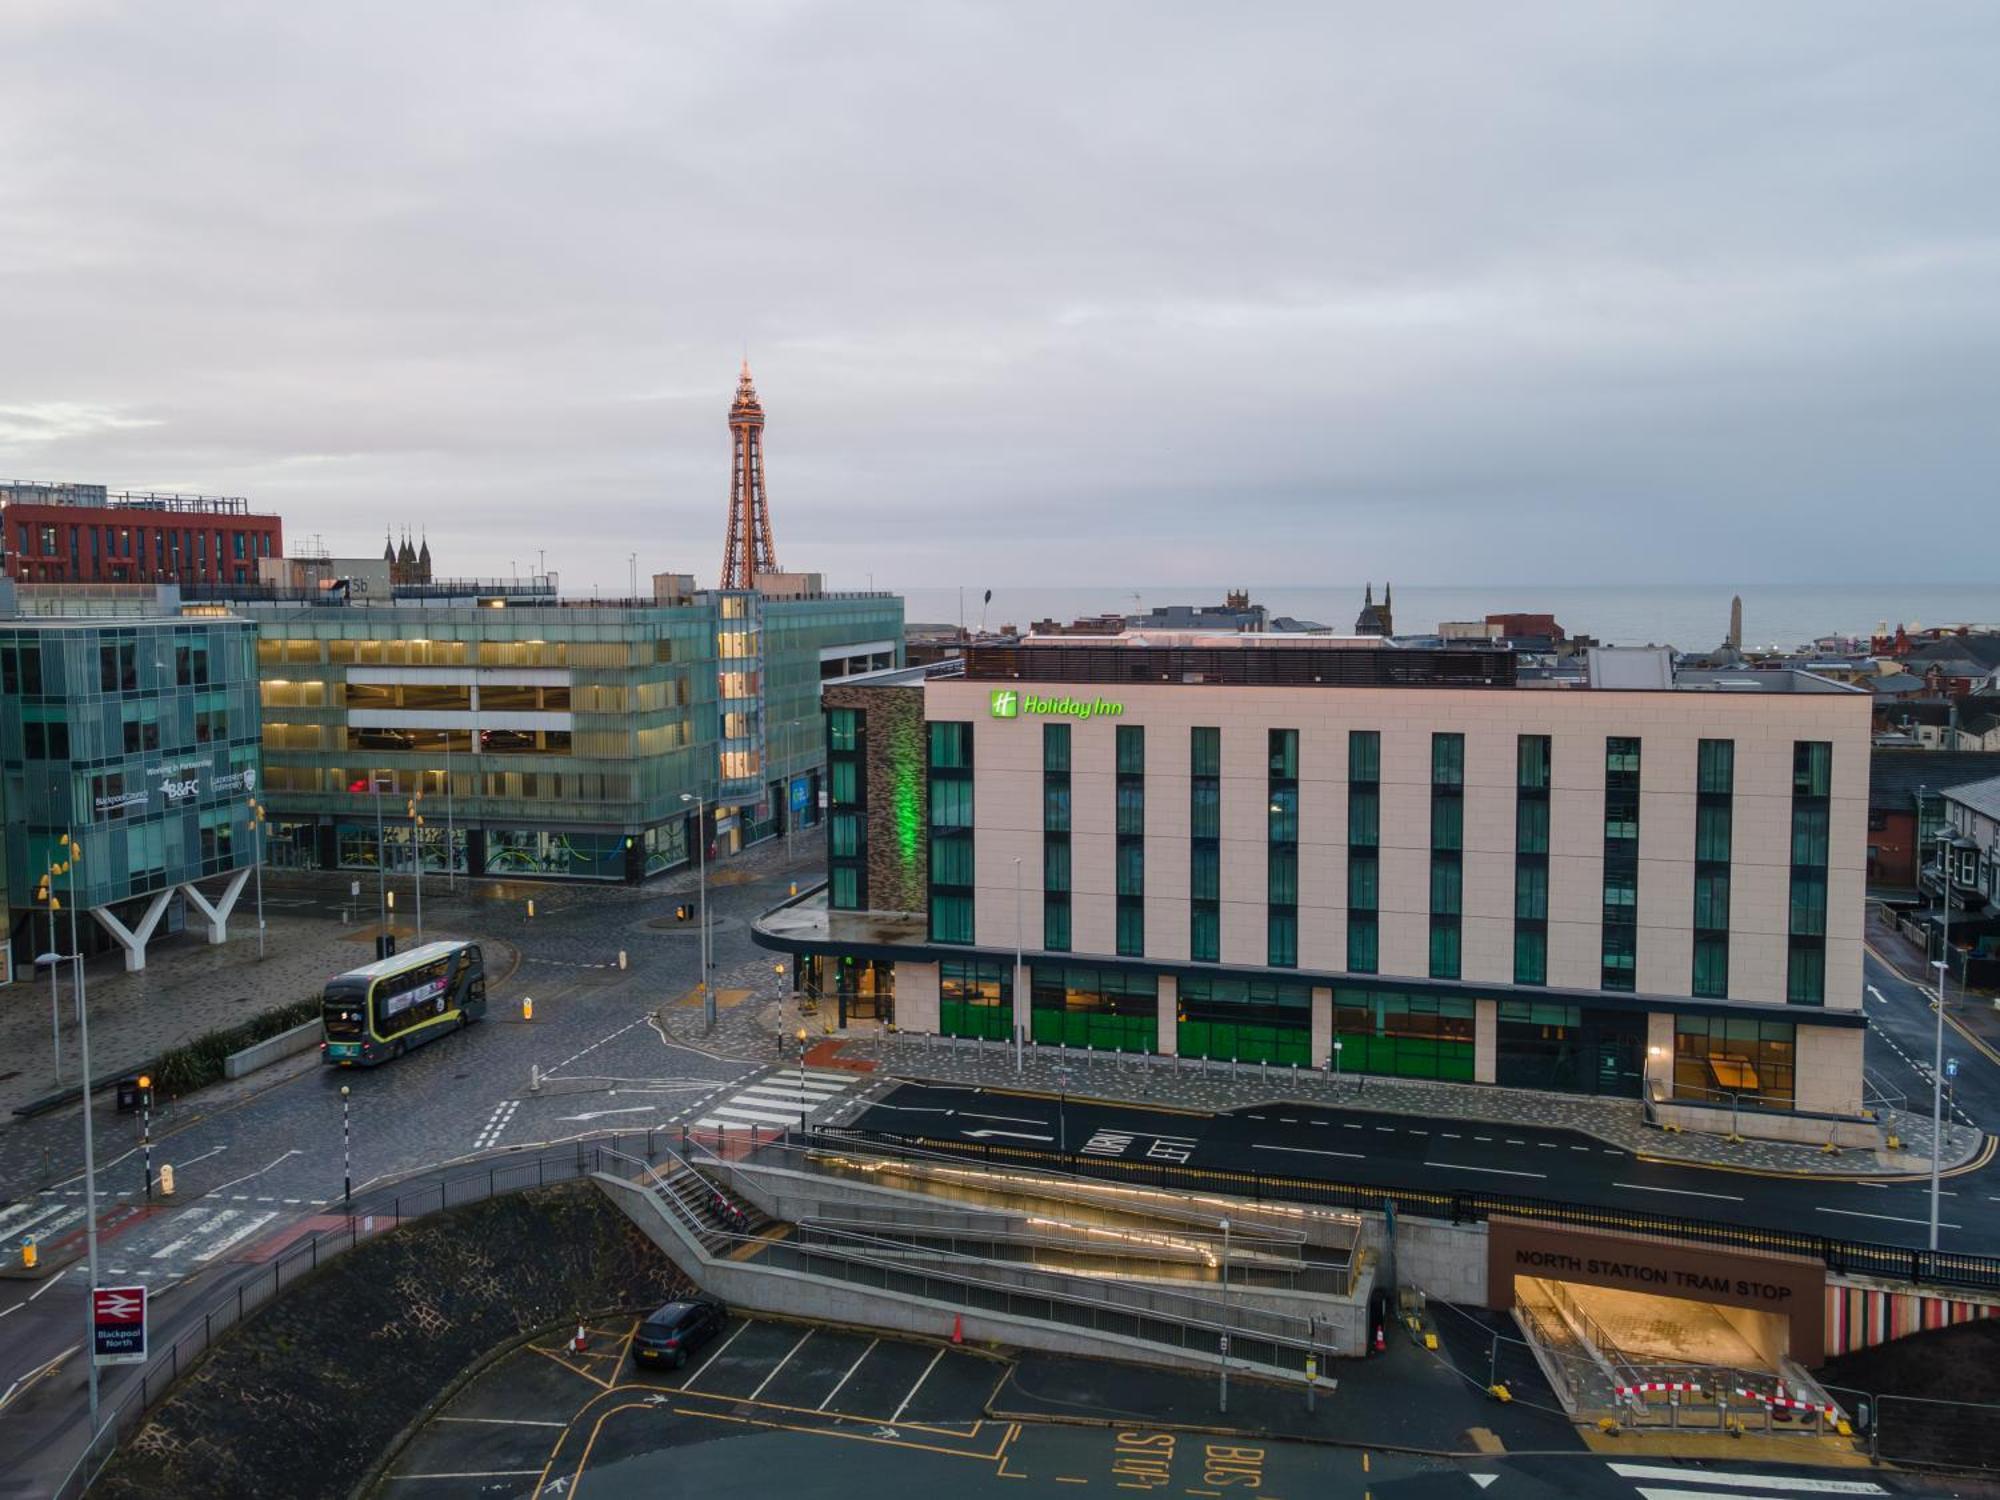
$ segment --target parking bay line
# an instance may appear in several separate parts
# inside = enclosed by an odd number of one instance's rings
[[[874,1337],[822,1402],[815,1408],[820,1411],[824,1411],[870,1353],[876,1348],[881,1340]]]
[[[691,1390],[695,1381],[719,1360],[736,1338],[756,1320],[746,1318],[699,1368],[677,1388],[683,1392]]]
[[[910,1389],[888,1423],[892,1427],[898,1422],[918,1391],[941,1360],[946,1352],[945,1348],[939,1348],[931,1362]]]
[[[767,1374],[764,1379],[746,1399],[754,1403],[760,1397],[762,1392],[810,1337],[815,1330],[809,1327],[801,1337],[786,1354]]]

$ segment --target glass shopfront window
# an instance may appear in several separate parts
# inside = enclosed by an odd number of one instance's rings
[[[1157,982],[1153,977],[1081,966],[1037,967],[1031,970],[1031,1033],[1036,1043],[1132,1052],[1157,1051]]]
[[[1646,1018],[1642,1013],[1604,1010],[1522,1000],[1498,1001],[1495,1079],[1499,1084],[1575,1093],[1638,1097],[1643,1083]]]
[[[1734,1100],[1767,1108],[1792,1109],[1795,1103],[1796,1028],[1792,1023],[1707,1016],[1676,1016],[1673,1098],[1727,1104]]]
[[[1341,986],[1334,990],[1333,1031],[1341,1046],[1340,1071],[1470,1082],[1474,1075],[1474,1000],[1414,994],[1388,988],[1353,988]]]
[[[1177,1051],[1184,1056],[1311,1067],[1311,986],[1275,980],[1182,977],[1178,989]]]
[[[1004,961],[947,960],[940,962],[940,1034],[1004,1041],[1012,1036],[1012,964]]]

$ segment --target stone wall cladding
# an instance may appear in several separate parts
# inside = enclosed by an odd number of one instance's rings
[[[922,913],[928,905],[927,873],[928,789],[924,695],[921,687],[847,686],[828,684],[822,692],[825,708],[855,708],[864,712],[865,760],[867,905],[870,910]],[[914,857],[906,857],[900,838],[897,777],[899,764],[914,767],[914,794],[917,835]]]

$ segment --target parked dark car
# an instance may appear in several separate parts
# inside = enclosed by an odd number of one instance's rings
[[[649,1315],[639,1326],[632,1345],[633,1361],[642,1364],[663,1364],[677,1369],[685,1365],[691,1351],[715,1336],[725,1324],[726,1310],[720,1303],[707,1299],[687,1299],[668,1303]]]

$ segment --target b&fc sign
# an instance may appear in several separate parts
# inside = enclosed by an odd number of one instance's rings
[[[144,1363],[147,1358],[147,1292],[144,1286],[95,1288],[93,1295],[94,1359],[97,1365]]]

